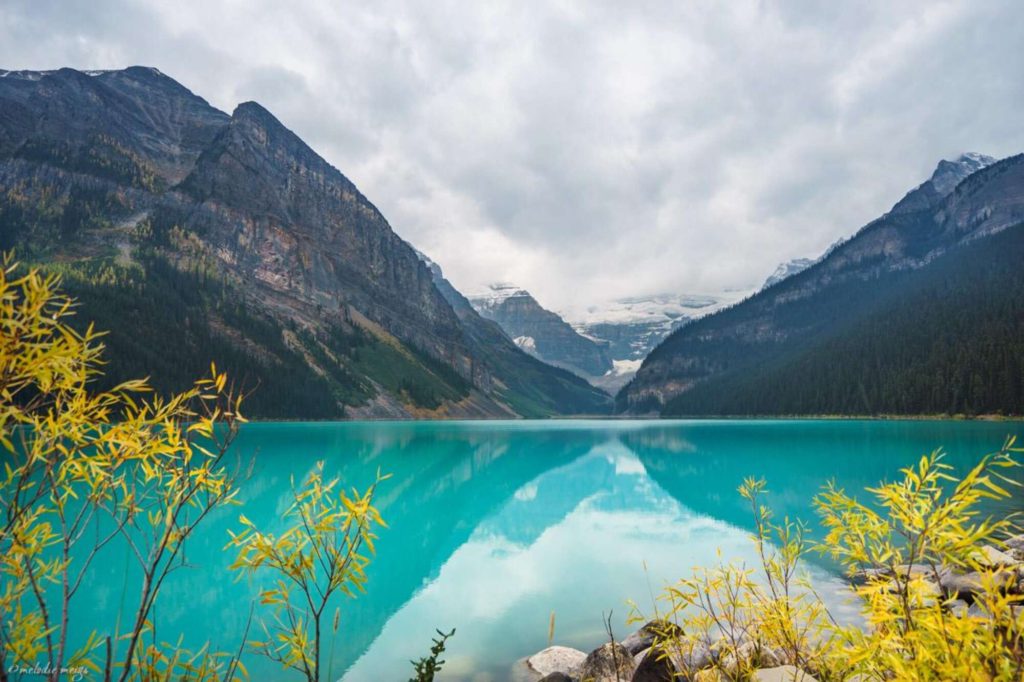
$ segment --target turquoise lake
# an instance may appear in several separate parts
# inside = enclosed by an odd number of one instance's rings
[[[555,612],[555,643],[590,650],[604,639],[602,613],[612,612],[616,635],[626,635],[627,599],[650,611],[652,592],[688,573],[692,566],[714,564],[718,547],[725,558],[752,561],[749,511],[735,491],[745,475],[764,476],[770,485],[767,500],[779,514],[815,521],[810,499],[831,478],[852,491],[889,479],[927,452],[943,446],[951,463],[962,472],[1013,434],[1024,437],[1024,424],[1017,422],[850,421],[577,421],[455,422],[277,423],[245,425],[234,451],[254,463],[251,477],[241,485],[245,513],[259,526],[275,532],[290,498],[289,477],[302,478],[320,459],[349,486],[366,487],[378,468],[393,476],[379,488],[378,506],[389,527],[381,531],[366,593],[353,601],[342,597],[340,626],[324,659],[325,679],[350,681],[407,680],[412,670],[408,661],[426,654],[435,628],[456,628],[439,680],[505,681],[517,660],[547,646],[549,617]],[[237,580],[226,570],[234,555],[223,548],[241,510],[233,507],[217,513],[187,547],[188,569],[174,572],[164,586],[155,617],[159,640],[175,641],[180,633],[191,648],[208,641],[214,649],[235,650],[249,614],[252,596],[265,582],[258,577]],[[129,553],[116,550],[92,567],[77,613],[91,613],[90,622],[74,622],[76,631],[111,622],[136,597]],[[839,592],[841,581],[829,561],[813,559],[806,568],[830,595]],[[296,680],[262,659],[246,658],[253,680]],[[994,513],[1024,506],[1019,496]]]

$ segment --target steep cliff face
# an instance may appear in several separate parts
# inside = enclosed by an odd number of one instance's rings
[[[16,248],[21,258],[64,273],[68,288],[82,300],[81,318],[93,317],[112,332],[108,342],[116,361],[107,370],[111,382],[131,373],[152,374],[158,388],[177,388],[214,359],[257,390],[250,404],[257,416],[307,417],[362,416],[513,416],[522,412],[511,405],[521,396],[495,378],[501,374],[434,283],[431,272],[357,188],[257,103],[241,104],[230,117],[154,69],[135,67],[120,71],[84,73],[68,69],[51,72],[0,72],[0,248]],[[542,399],[531,415],[556,414],[594,406],[593,388],[571,384]],[[532,371],[559,377],[560,371],[537,362]]]
[[[612,369],[612,363],[608,353],[607,343],[597,341],[580,334],[557,314],[542,307],[528,291],[506,284],[493,284],[488,292],[470,297],[471,304],[484,317],[494,321],[524,350],[548,363],[568,369],[586,377],[601,377]]]
[[[189,212],[179,214],[177,224],[202,236],[223,263],[249,276],[252,292],[266,297],[271,304],[344,317],[347,307],[359,312],[394,336],[452,365],[469,379],[470,362],[456,315],[434,286],[429,272],[422,266],[413,249],[392,231],[380,212],[344,176],[315,153],[260,105],[250,102],[238,106],[226,127],[200,157],[195,167],[177,189],[188,198]]]
[[[741,404],[709,400],[703,406],[696,397],[731,392],[734,396],[763,389],[750,378],[767,374],[770,369],[815,354],[843,334],[854,335],[854,326],[873,318],[904,293],[914,290],[917,310],[929,310],[927,301],[945,288],[943,273],[952,273],[975,298],[960,302],[962,307],[982,307],[987,299],[1003,301],[1004,288],[1016,286],[1014,279],[990,280],[981,272],[968,271],[966,247],[1024,222],[1024,155],[989,164],[986,157],[967,155],[952,162],[942,162],[930,180],[909,193],[889,213],[866,226],[806,270],[784,280],[729,309],[682,327],[651,353],[631,383],[616,397],[619,410],[699,414],[723,410],[744,413],[743,409],[721,407]],[[880,399],[848,403],[863,413],[895,405],[894,412],[922,409]],[[939,344],[945,333],[941,318],[922,321]],[[863,367],[876,366],[886,358],[873,356],[865,345],[855,351],[865,355],[857,361]],[[988,311],[993,316],[1021,316],[1020,305],[999,306]],[[900,304],[905,318],[916,307],[905,301]],[[760,404],[755,412],[777,413],[771,405]],[[796,411],[822,412],[828,408],[811,406]],[[907,274],[928,269],[927,275],[912,278]],[[831,359],[836,368],[844,362],[843,355]],[[865,385],[845,387],[866,394]],[[1011,237],[1008,246],[1015,250],[1019,243]],[[896,396],[904,387],[891,387]],[[856,353],[848,348],[845,360]],[[922,282],[931,282],[931,294]],[[963,338],[963,349],[972,346]],[[867,381],[868,373],[856,381]],[[986,297],[985,286],[993,289]]]

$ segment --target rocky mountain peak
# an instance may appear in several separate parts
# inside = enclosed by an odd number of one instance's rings
[[[983,154],[968,152],[961,155],[953,160],[941,160],[929,180],[936,192],[943,197],[947,195],[965,178],[975,172],[995,162],[995,158]]]
[[[79,293],[85,310],[114,330],[111,343],[117,354],[160,369],[153,374],[163,388],[178,380],[194,359],[214,354],[244,378],[265,386],[260,414],[310,416],[408,416],[438,410],[446,416],[540,416],[570,410],[594,414],[608,408],[609,397],[568,372],[545,364],[522,352],[496,325],[481,318],[443,278],[437,283],[410,246],[394,233],[383,216],[350,181],[257,102],[244,102],[229,116],[154,68],[134,67],[119,71],[0,71],[0,176],[20,191],[0,195],[0,244],[82,267],[93,259],[134,260],[131,287],[115,288],[126,304],[117,307],[86,278]],[[175,314],[122,316],[121,309],[138,303]],[[243,302],[230,318],[209,302],[226,298]],[[218,271],[216,284],[193,273]],[[125,225],[143,227],[126,242]],[[176,324],[183,309],[191,323]],[[140,280],[147,293],[136,300]]]
[[[470,302],[480,315],[497,323],[521,349],[545,361],[592,378],[604,376],[613,366],[607,351],[607,343],[582,335],[557,314],[544,308],[528,291],[508,282],[491,283],[485,291],[469,297]]]
[[[890,214],[902,214],[934,208],[953,191],[960,182],[974,173],[994,163],[994,158],[979,153],[967,152],[952,160],[941,160],[928,180],[906,194],[891,210]]]
[[[815,263],[815,259],[809,258],[795,258],[780,264],[773,273],[766,280],[761,289],[766,289],[783,280],[800,273]]]

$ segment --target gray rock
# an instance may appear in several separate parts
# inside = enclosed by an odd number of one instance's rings
[[[951,571],[942,576],[941,588],[947,596],[953,598],[957,597],[969,602],[973,602],[974,596],[982,590],[982,576],[980,572],[974,571],[966,573],[957,573]],[[1005,568],[997,571],[995,576],[996,584],[1001,585],[1008,591],[1012,592],[1020,590],[1017,568]]]
[[[1018,562],[1015,558],[1004,552],[990,545],[984,545],[980,551],[974,553],[973,558],[984,568],[1004,568],[1017,566]]]
[[[751,678],[751,682],[817,682],[816,678],[801,670],[791,665],[785,665],[771,668],[760,669],[754,672]]]
[[[965,600],[958,599],[947,605],[950,612],[957,617],[965,617],[968,613],[969,605]]]
[[[525,662],[527,669],[538,677],[543,677],[558,672],[570,677],[576,676],[587,655],[582,651],[568,647],[555,645],[547,648],[529,657]]]
[[[971,604],[966,614],[972,618],[987,618],[991,617],[989,612],[976,602]]]
[[[689,680],[699,670],[711,664],[712,658],[710,650],[704,645],[697,645],[691,650],[680,650],[672,651],[666,656],[654,648],[647,649],[634,659],[637,667],[631,682],[677,682],[681,680]]]
[[[674,682],[677,678],[676,673],[680,672],[669,658],[661,656],[656,650],[646,649],[634,658],[635,670],[630,682]]]
[[[563,673],[559,672],[554,672],[542,678],[539,682],[576,682],[573,678]]]
[[[652,646],[657,636],[678,636],[682,634],[682,630],[671,622],[663,620],[652,620],[635,632],[626,637],[621,643],[633,656]]]
[[[1007,548],[1007,553],[1014,557],[1017,561],[1024,561],[1024,534],[1020,534],[1009,538],[1005,541]]]
[[[909,576],[912,578],[923,577],[929,579],[934,579],[936,571],[931,565],[925,564],[903,564],[896,567],[895,573],[902,576]],[[939,567],[937,571],[941,577],[944,571],[943,568]]]
[[[877,568],[867,568],[854,571],[848,578],[850,583],[855,586],[860,586],[865,585],[874,580],[882,579],[891,575],[891,571],[887,569]]]
[[[940,578],[949,571],[944,567],[939,567],[937,571],[927,564],[904,564],[896,566],[894,570],[888,567],[868,568],[857,570],[849,577],[850,583],[856,586],[864,585],[874,580],[881,580],[898,575],[903,577],[918,578],[923,578],[934,581],[937,572]]]
[[[973,601],[973,595],[981,589],[981,580],[979,572],[972,572],[964,574],[950,571],[942,578],[940,585],[945,593],[949,597],[958,597],[966,601]]]
[[[590,682],[626,682],[632,679],[635,669],[633,657],[620,643],[607,643],[588,654],[579,672],[580,679]]]
[[[769,667],[781,666],[787,657],[783,651],[764,646],[752,641],[747,641],[740,645],[736,650],[725,655],[721,661],[722,668],[730,675],[735,677],[742,667],[747,667],[752,663],[758,665]]]

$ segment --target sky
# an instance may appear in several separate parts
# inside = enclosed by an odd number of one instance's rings
[[[0,7],[0,69],[157,67],[226,112],[242,101],[257,100],[351,179],[382,212],[398,234],[437,261],[457,288],[472,294],[494,281],[513,282],[530,290],[545,307],[568,312],[619,298],[659,293],[709,293],[757,286],[785,259],[816,255],[882,213],[930,174],[937,161],[970,150],[1001,157],[1024,152],[1024,4],[1018,0],[811,2],[665,0],[607,1],[346,2],[338,0],[4,0]]]

